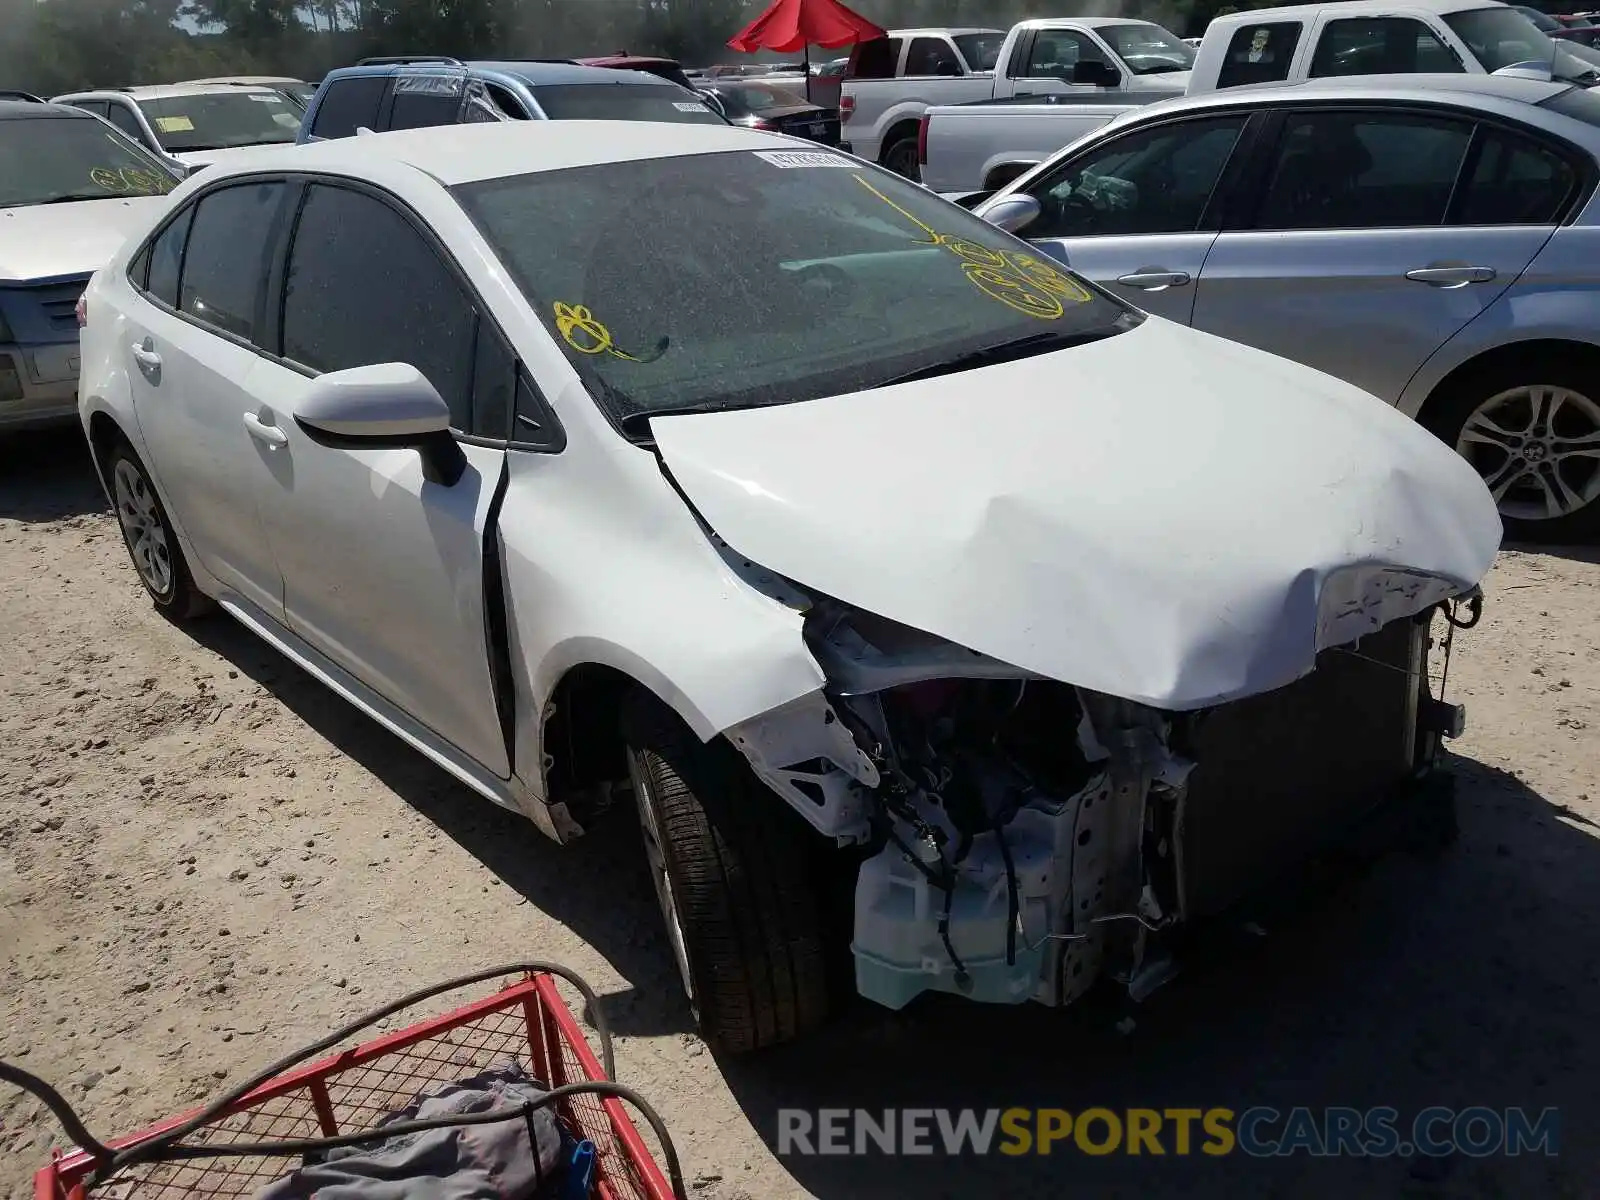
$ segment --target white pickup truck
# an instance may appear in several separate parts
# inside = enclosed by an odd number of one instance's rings
[[[1248,84],[1295,82],[1331,76],[1425,73],[1512,73],[1537,75],[1587,85],[1600,84],[1600,50],[1550,39],[1516,8],[1489,0],[1344,0],[1241,12],[1216,17],[1207,28],[1188,78],[1188,95]],[[927,109],[924,129],[918,130],[919,178],[931,189],[947,195],[993,190],[1134,106],[1126,100],[1082,109],[1050,99],[1021,102],[943,105]]]
[[[1052,94],[1090,103],[1117,101],[1144,103],[1184,94],[1195,52],[1171,32],[1150,22],[1106,17],[1027,19],[1004,33],[991,29],[915,29],[890,31],[889,37],[858,45],[852,53],[841,91],[841,135],[858,156],[876,161],[905,176],[916,179],[918,124],[929,107]]]

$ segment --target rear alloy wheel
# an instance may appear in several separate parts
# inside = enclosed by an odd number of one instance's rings
[[[920,182],[920,164],[918,160],[918,148],[916,136],[899,138],[884,151],[882,164],[885,168],[914,182]]]
[[[111,496],[124,540],[141,583],[160,612],[175,620],[189,619],[208,610],[211,602],[194,584],[173,529],[147,473],[129,446],[117,445],[106,457],[105,467],[111,486]]]
[[[1559,362],[1546,367],[1522,366],[1479,379],[1441,405],[1437,414],[1424,414],[1424,422],[1477,469],[1493,495],[1510,539],[1547,543],[1584,541],[1600,534],[1600,379],[1586,377],[1577,367]]]
[[[828,1009],[821,917],[807,853],[811,845],[797,815],[753,777],[741,754],[721,739],[705,745],[650,692],[631,692],[623,705],[623,728],[647,858],[673,956],[702,1035],[715,1052],[744,1053],[792,1040],[822,1024]]]

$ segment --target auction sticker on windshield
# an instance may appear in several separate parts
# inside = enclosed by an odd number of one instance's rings
[[[702,103],[690,101],[691,102],[673,102],[673,106],[677,111],[688,112],[700,112],[707,111],[706,106]]]
[[[154,119],[159,132],[168,133],[193,132],[194,128],[193,120],[185,116],[159,116]]]
[[[755,156],[775,166],[788,169],[793,168],[822,167],[849,168],[860,166],[856,162],[838,155],[823,152],[801,151],[754,151]]]

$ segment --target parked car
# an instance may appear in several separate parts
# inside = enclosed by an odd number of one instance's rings
[[[837,112],[807,101],[802,95],[776,86],[739,82],[715,82],[701,87],[702,93],[713,99],[715,106],[732,124],[783,133],[832,146],[839,145],[839,122]]]
[[[1600,83],[1600,61],[1584,46],[1552,41],[1523,14],[1511,6],[1479,0],[1405,0],[1397,5],[1378,0],[1334,0],[1324,3],[1230,13],[1216,17],[1207,28],[1191,74],[1189,94],[1254,83],[1296,81],[1337,76],[1409,73],[1490,73],[1540,63],[1548,77],[1588,86]]]
[[[1048,94],[1069,95],[1087,102],[1154,101],[1183,93],[1195,51],[1157,24],[1120,18],[1040,18],[1021,22],[1007,32],[990,29],[890,31],[889,37],[856,45],[847,68],[840,101],[843,134],[858,154],[910,178],[917,178],[917,141],[919,120],[929,107]]]
[[[643,72],[587,67],[568,60],[513,62],[467,62],[435,56],[365,59],[353,67],[336,69],[326,76],[310,104],[299,135],[301,143],[350,136],[363,128],[376,132],[449,124],[525,120],[645,120],[657,122],[727,124],[698,94]]]
[[[589,57],[573,60],[581,65],[610,69],[639,71],[675,83],[688,90],[694,90],[694,86],[678,61],[666,58],[629,55],[625,52],[609,56]]]
[[[923,115],[918,140],[918,168],[920,181],[930,189],[960,202],[973,195],[991,193],[1030,170],[1062,148],[1138,107],[1125,104],[1088,104],[1054,95],[1015,100],[932,107]]]
[[[302,109],[278,91],[264,87],[246,87],[221,83],[191,83],[85,91],[56,96],[52,103],[69,104],[103,118],[169,164],[185,170],[213,163],[231,154],[248,148],[294,142],[301,121]]]
[[[1488,490],[1461,459],[1391,408],[1328,375],[1146,315],[917,185],[837,152],[730,126],[563,122],[419,130],[272,151],[192,177],[89,285],[85,308],[81,419],[140,579],[160,611],[181,619],[214,602],[468,785],[565,841],[632,790],[672,950],[703,1032],[717,1050],[748,1050],[802,1034],[826,1016],[830,956],[853,957],[856,990],[892,1008],[931,988],[998,1003],[1069,1003],[1103,970],[1141,990],[1170,968],[1168,942],[1386,798],[1449,829],[1449,797],[1434,754],[1461,714],[1429,694],[1428,630],[1435,607],[1469,597],[1496,555],[1501,530]]]
[[[188,81],[200,84],[226,84],[270,88],[285,96],[303,112],[316,89],[316,85],[308,82],[290,77],[266,76],[230,76]]]
[[[35,100],[0,99],[0,431],[14,431],[69,419],[75,414],[80,362],[75,308],[91,272],[106,262],[135,226],[146,227],[178,179],[167,167],[106,124],[75,108]]]
[[[1326,370],[1395,405],[1472,462],[1494,493],[1509,535],[1547,541],[1582,541],[1600,533],[1600,235],[1600,93],[1561,83],[1460,74],[1329,79],[1297,86],[1261,85],[1133,109],[1000,190],[975,208],[1129,301],[1173,320]]]

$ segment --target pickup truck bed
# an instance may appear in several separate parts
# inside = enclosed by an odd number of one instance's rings
[[[1090,104],[1071,98],[1044,96],[1034,98],[932,107],[924,116],[927,126],[921,169],[923,185],[948,197],[997,189],[1054,154],[1057,150],[1095,131],[1121,115],[1144,107],[1136,103]]]

